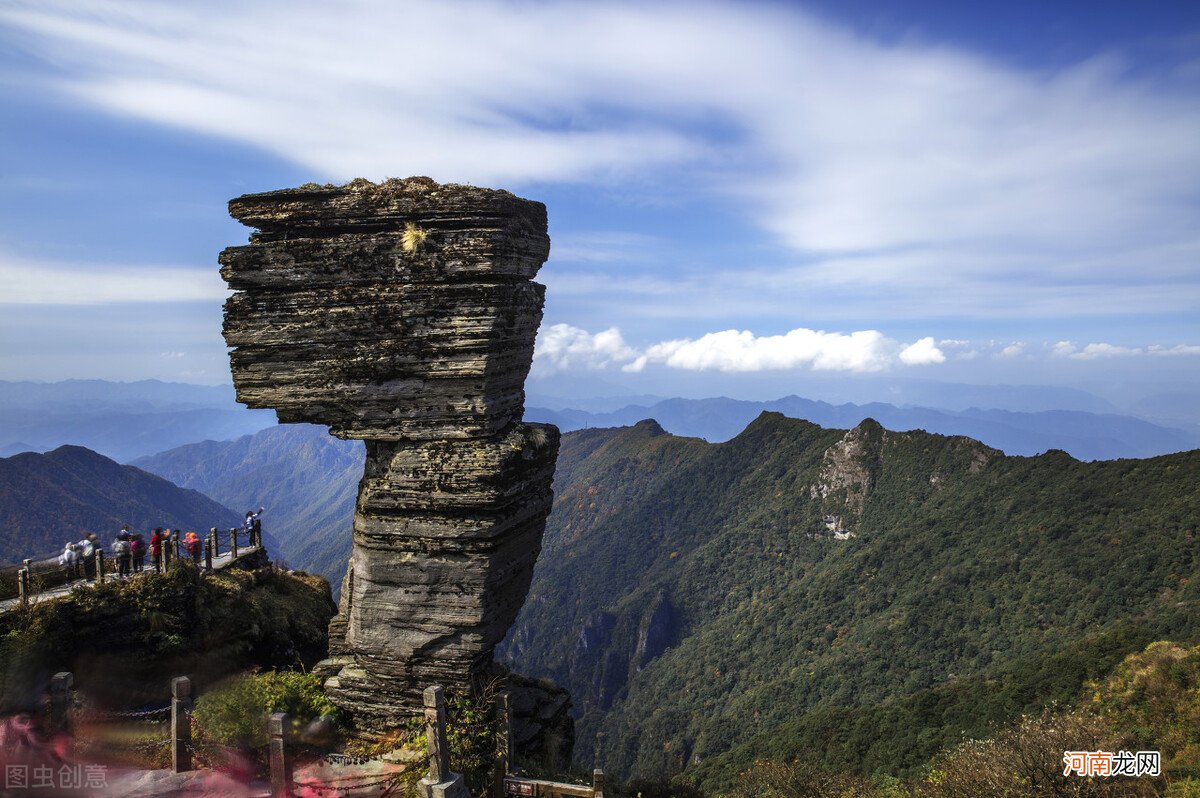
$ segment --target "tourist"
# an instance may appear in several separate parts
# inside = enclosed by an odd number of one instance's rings
[[[93,533],[89,533],[77,544],[80,556],[84,569],[84,576],[89,580],[95,579],[96,573],[95,565],[96,561],[95,555],[98,548],[97,543],[97,536]]]
[[[247,535],[247,545],[261,545],[261,522],[260,517],[264,510],[261,506],[257,512],[247,511],[244,523],[243,528]]]
[[[184,539],[184,547],[188,555],[190,555],[194,564],[199,565],[202,549],[202,543],[197,534],[193,531],[188,531]]]
[[[130,575],[131,555],[130,535],[126,526],[124,530],[118,534],[117,538],[113,545],[113,553],[117,561],[118,573],[118,577],[126,577]]]
[[[144,567],[144,563],[146,547],[144,536],[140,533],[136,533],[131,536],[130,542],[132,562],[132,568],[134,572],[141,572]]]
[[[71,581],[77,577],[79,558],[78,550],[75,543],[67,542],[59,559],[59,564],[65,568],[67,581]]]
[[[152,562],[157,574],[162,572],[162,552],[165,536],[162,528],[155,528],[150,539],[150,549]]]

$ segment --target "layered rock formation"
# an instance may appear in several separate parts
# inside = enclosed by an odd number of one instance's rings
[[[351,557],[338,616],[331,625],[327,691],[368,734],[395,726],[421,705],[421,691],[430,684],[461,687],[488,669],[494,646],[502,639],[525,599],[549,508],[559,432],[553,426],[522,424],[524,385],[541,316],[544,288],[531,280],[549,253],[545,206],[504,192],[410,178],[375,184],[361,179],[340,187],[316,186],[244,196],[230,202],[231,215],[257,230],[248,246],[228,248],[221,254],[222,274],[236,292],[226,304],[225,332],[238,399],[251,407],[274,407],[281,421],[329,424],[334,435],[367,441],[367,460],[359,491]]]

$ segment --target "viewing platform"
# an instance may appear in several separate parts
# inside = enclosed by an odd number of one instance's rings
[[[76,589],[89,589],[95,585],[116,581],[128,581],[159,572],[153,564],[124,576],[118,575],[116,562],[99,548],[92,556],[86,572],[82,562],[70,566],[60,565],[57,558],[24,561],[24,565],[14,571],[10,568],[5,576],[16,579],[17,595],[0,600],[0,614],[10,612],[22,606],[69,595]],[[259,534],[230,529],[223,546],[219,541],[215,529],[204,539],[203,554],[193,566],[204,570],[217,571],[235,567],[248,567],[256,561],[261,563],[267,561],[266,550]],[[194,560],[189,555],[180,554],[174,538],[171,545],[164,547],[162,570],[179,567]],[[247,542],[239,544],[239,538]]]

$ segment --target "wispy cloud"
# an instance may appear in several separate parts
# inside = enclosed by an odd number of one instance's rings
[[[0,294],[0,305],[99,305],[111,303],[164,303],[186,301],[211,301],[225,298],[229,292],[215,267],[198,268],[159,266],[135,266],[37,261],[13,257],[0,252],[0,282],[5,288]]]
[[[230,2],[219,7],[127,0],[41,0],[11,3],[0,12],[0,22],[57,70],[48,87],[106,111],[248,143],[331,178],[418,174],[476,183],[529,186],[545,181],[694,192],[732,203],[803,260],[794,270],[772,270],[782,295],[822,291],[826,309],[845,293],[851,318],[939,316],[1000,317],[1140,313],[1167,306],[1181,313],[1200,309],[1195,185],[1200,184],[1200,110],[1195,85],[1145,77],[1108,54],[1058,69],[1024,70],[962,50],[913,39],[887,44],[832,25],[791,6],[726,2],[632,4],[615,0],[555,3],[412,0],[406,3]],[[555,256],[597,263],[620,255],[621,242],[566,241]]]
[[[1060,357],[1066,357],[1077,360],[1096,360],[1100,359],[1145,356],[1168,357],[1200,355],[1200,346],[1184,344],[1170,346],[1155,344],[1143,347],[1132,347],[1100,342],[1088,344],[1080,348],[1070,341],[1059,341],[1052,347],[1051,354]]]

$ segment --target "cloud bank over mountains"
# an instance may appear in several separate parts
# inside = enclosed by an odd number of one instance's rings
[[[616,326],[594,334],[580,328],[560,323],[541,327],[534,354],[534,373],[543,375],[558,372],[616,369],[626,372],[640,372],[652,364],[683,371],[753,372],[801,370],[867,373],[912,366],[934,366],[948,362],[948,357],[967,361],[983,356],[1002,361],[1020,358],[1070,358],[1076,360],[1140,356],[1200,356],[1200,346],[1189,345],[1130,347],[1093,342],[1081,348],[1066,340],[1033,348],[1024,342],[974,342],[958,339],[945,339],[939,342],[929,335],[907,345],[872,329],[845,333],[798,328],[781,335],[758,336],[747,330],[727,330],[705,334],[697,338],[667,340],[641,348],[629,344]]]

